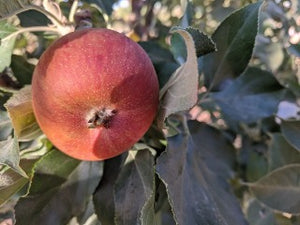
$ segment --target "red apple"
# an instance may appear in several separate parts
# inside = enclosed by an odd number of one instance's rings
[[[139,45],[124,35],[108,29],[86,29],[68,34],[54,42],[42,55],[35,69],[32,84],[33,107],[36,118],[41,129],[49,139],[58,149],[72,157],[82,160],[104,160],[118,155],[126,151],[140,139],[150,127],[157,111],[159,90],[157,77],[150,59]]]

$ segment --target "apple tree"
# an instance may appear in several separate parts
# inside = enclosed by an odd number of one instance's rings
[[[0,224],[35,225],[256,225],[300,225],[300,12],[300,2],[296,0],[193,0],[29,0],[0,0]],[[54,89],[64,74],[54,70],[52,74],[60,74],[42,87],[51,91],[44,95],[32,90],[32,76],[36,76],[39,60],[59,40],[75,33],[88,31],[93,28],[113,30],[123,34],[151,60],[159,88],[155,117],[141,138],[121,153],[102,160],[82,160],[69,156],[68,150],[63,153],[56,143],[64,140],[67,135],[80,145],[83,153],[92,149],[86,137],[61,132],[62,126],[51,131],[59,133],[52,140],[38,120],[38,116],[33,106],[33,100],[39,98],[40,104],[50,100],[49,104],[54,104],[57,93],[63,91]],[[105,66],[111,66],[122,72],[124,68],[137,68],[143,59],[137,57],[132,61],[135,50],[128,52],[123,45],[118,45],[118,54],[109,54],[111,46],[107,46]],[[71,98],[84,100],[78,105],[78,111],[91,100],[88,87],[82,87],[76,77],[72,81],[69,75],[69,83],[74,83],[76,94]],[[114,88],[125,102],[129,95],[137,98],[151,92],[146,85],[130,89]],[[71,63],[63,57],[56,61],[75,74],[75,67],[90,68],[99,62],[95,59]],[[153,118],[134,114],[134,110],[149,108],[148,98],[132,103],[133,121],[140,124]],[[114,132],[115,146],[126,136],[136,135],[137,130],[127,129],[131,132]],[[91,46],[100,51],[99,42],[89,39],[80,48]],[[40,108],[38,112],[49,114],[49,108]],[[128,58],[126,67],[117,59]],[[73,44],[74,54],[79,50]],[[107,124],[100,129],[110,129]],[[72,57],[72,50],[65,57]],[[49,58],[42,63],[51,63]],[[72,149],[72,140],[67,149]],[[97,114],[97,120],[104,120]],[[72,109],[77,112],[73,103]],[[47,69],[42,72],[48,74]]]

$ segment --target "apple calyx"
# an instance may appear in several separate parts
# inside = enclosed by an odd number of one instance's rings
[[[104,107],[99,110],[100,109],[92,110],[92,111],[88,117],[87,124],[88,122],[88,128],[96,128],[101,126],[108,129],[110,127],[112,119],[116,115],[117,111],[116,109],[108,109]]]

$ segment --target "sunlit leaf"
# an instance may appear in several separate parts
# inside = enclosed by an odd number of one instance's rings
[[[31,86],[26,86],[10,98],[5,105],[13,124],[14,129],[19,141],[26,141],[31,140],[41,135],[41,132],[35,118],[32,106],[31,90]]]
[[[10,24],[6,21],[0,21],[0,41],[1,39],[0,46],[0,72],[2,72],[5,68],[9,66],[11,62],[11,57],[14,45],[16,38],[15,36],[8,36],[17,30],[16,29],[13,25]],[[0,3],[0,10],[1,8],[1,1]]]
[[[246,68],[252,55],[252,53],[258,28],[258,15],[261,3],[261,1],[247,6],[234,12],[223,21],[219,26],[212,36],[213,41],[216,43],[217,51],[204,56],[204,71],[206,86],[211,89],[220,89],[224,81],[238,77]]]
[[[8,201],[15,197],[16,199],[22,196],[24,196],[28,194],[28,189],[30,185],[30,179],[20,175],[20,174],[11,169],[9,169],[4,172],[0,174],[0,206],[4,204]],[[33,168],[36,161],[37,160],[21,160],[20,163],[20,167],[24,170],[27,175],[28,173],[28,177],[32,177],[33,173],[32,168]]]
[[[300,164],[290,164],[290,165],[279,168],[273,171],[254,183],[249,184],[250,188],[252,192],[258,200],[266,205],[271,208],[279,211],[294,214],[300,214],[300,187],[299,183],[300,171]]]
[[[158,122],[161,127],[165,119],[166,118],[173,113],[189,109],[196,104],[198,96],[198,67],[195,47],[193,39],[191,35],[186,31],[181,29],[177,29],[173,31],[178,33],[184,38],[187,50],[187,59],[185,63],[174,72],[168,81],[165,85],[160,91],[160,108],[158,116]]]

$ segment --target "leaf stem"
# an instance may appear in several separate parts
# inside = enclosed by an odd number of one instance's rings
[[[58,29],[54,27],[40,26],[33,26],[35,27],[30,27],[22,28],[12,33],[4,38],[1,39],[1,42],[5,41],[22,33],[27,32],[32,32],[45,31],[54,32],[60,34],[61,34]]]

